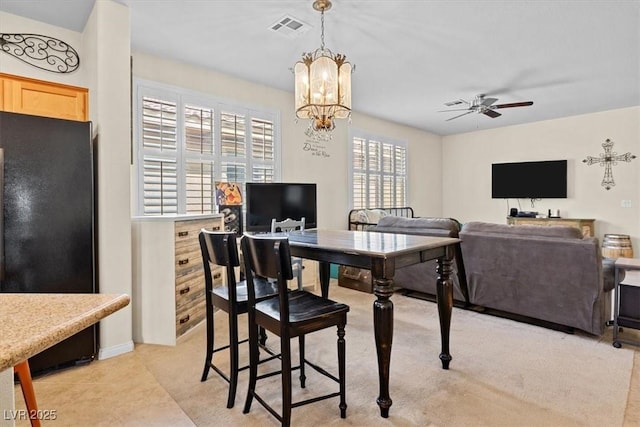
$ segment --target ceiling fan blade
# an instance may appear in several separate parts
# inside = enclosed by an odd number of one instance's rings
[[[450,121],[457,118],[464,116],[473,112],[474,111],[468,111],[464,113],[450,118],[445,121]]]
[[[438,112],[444,112],[461,111],[468,111],[471,109],[467,108],[459,108],[461,109],[456,109],[442,110],[438,110]]]
[[[488,106],[492,105],[494,103],[499,99],[495,98],[483,98],[481,104],[481,105]]]
[[[494,105],[493,108],[507,108],[518,107],[534,105],[532,101],[527,101],[529,102],[524,102],[508,103],[504,104]]]
[[[486,110],[482,112],[482,113],[492,118],[495,118],[501,116],[501,113],[499,113],[493,110],[489,109]]]

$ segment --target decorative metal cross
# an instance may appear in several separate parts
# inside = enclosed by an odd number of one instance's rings
[[[588,157],[582,161],[590,165],[597,163],[601,166],[605,166],[604,176],[601,184],[606,190],[610,190],[615,184],[612,172],[612,166],[617,164],[618,161],[630,162],[637,157],[628,152],[619,156],[616,152],[612,152],[612,148],[615,143],[609,139],[607,139],[602,145],[605,152],[600,154],[599,157],[586,156]]]

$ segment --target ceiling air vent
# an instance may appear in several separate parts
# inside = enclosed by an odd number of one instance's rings
[[[298,37],[303,34],[307,32],[311,27],[310,25],[298,19],[288,15],[286,15],[270,26],[271,30],[288,38],[293,39]]]

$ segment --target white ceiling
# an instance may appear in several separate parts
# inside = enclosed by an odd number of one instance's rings
[[[325,45],[334,52],[343,53],[356,68],[352,78],[353,110],[444,135],[640,105],[640,0],[529,0],[424,0],[334,0],[332,9],[325,13]],[[229,73],[245,79],[293,92],[293,76],[290,69],[303,53],[320,46],[320,14],[312,9],[312,0],[117,0],[131,8],[132,48]],[[95,0],[0,0],[0,10],[82,32]],[[481,92],[500,99],[498,103],[534,101],[534,106],[499,110],[504,114],[496,119],[473,113],[447,123],[456,113],[442,113],[445,102],[463,98],[469,100]],[[293,39],[273,32],[270,27],[287,14],[311,26],[307,32]]]

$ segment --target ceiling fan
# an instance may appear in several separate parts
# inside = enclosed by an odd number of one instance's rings
[[[449,121],[474,112],[494,118],[501,116],[502,114],[494,110],[498,109],[518,107],[534,105],[532,101],[498,104],[493,104],[499,99],[490,97],[488,98],[483,94],[481,94],[476,96],[474,100],[470,102],[462,99],[457,100],[445,103],[446,106],[453,106],[467,104],[467,108],[444,110],[438,112],[466,111],[463,113],[445,120]]]

